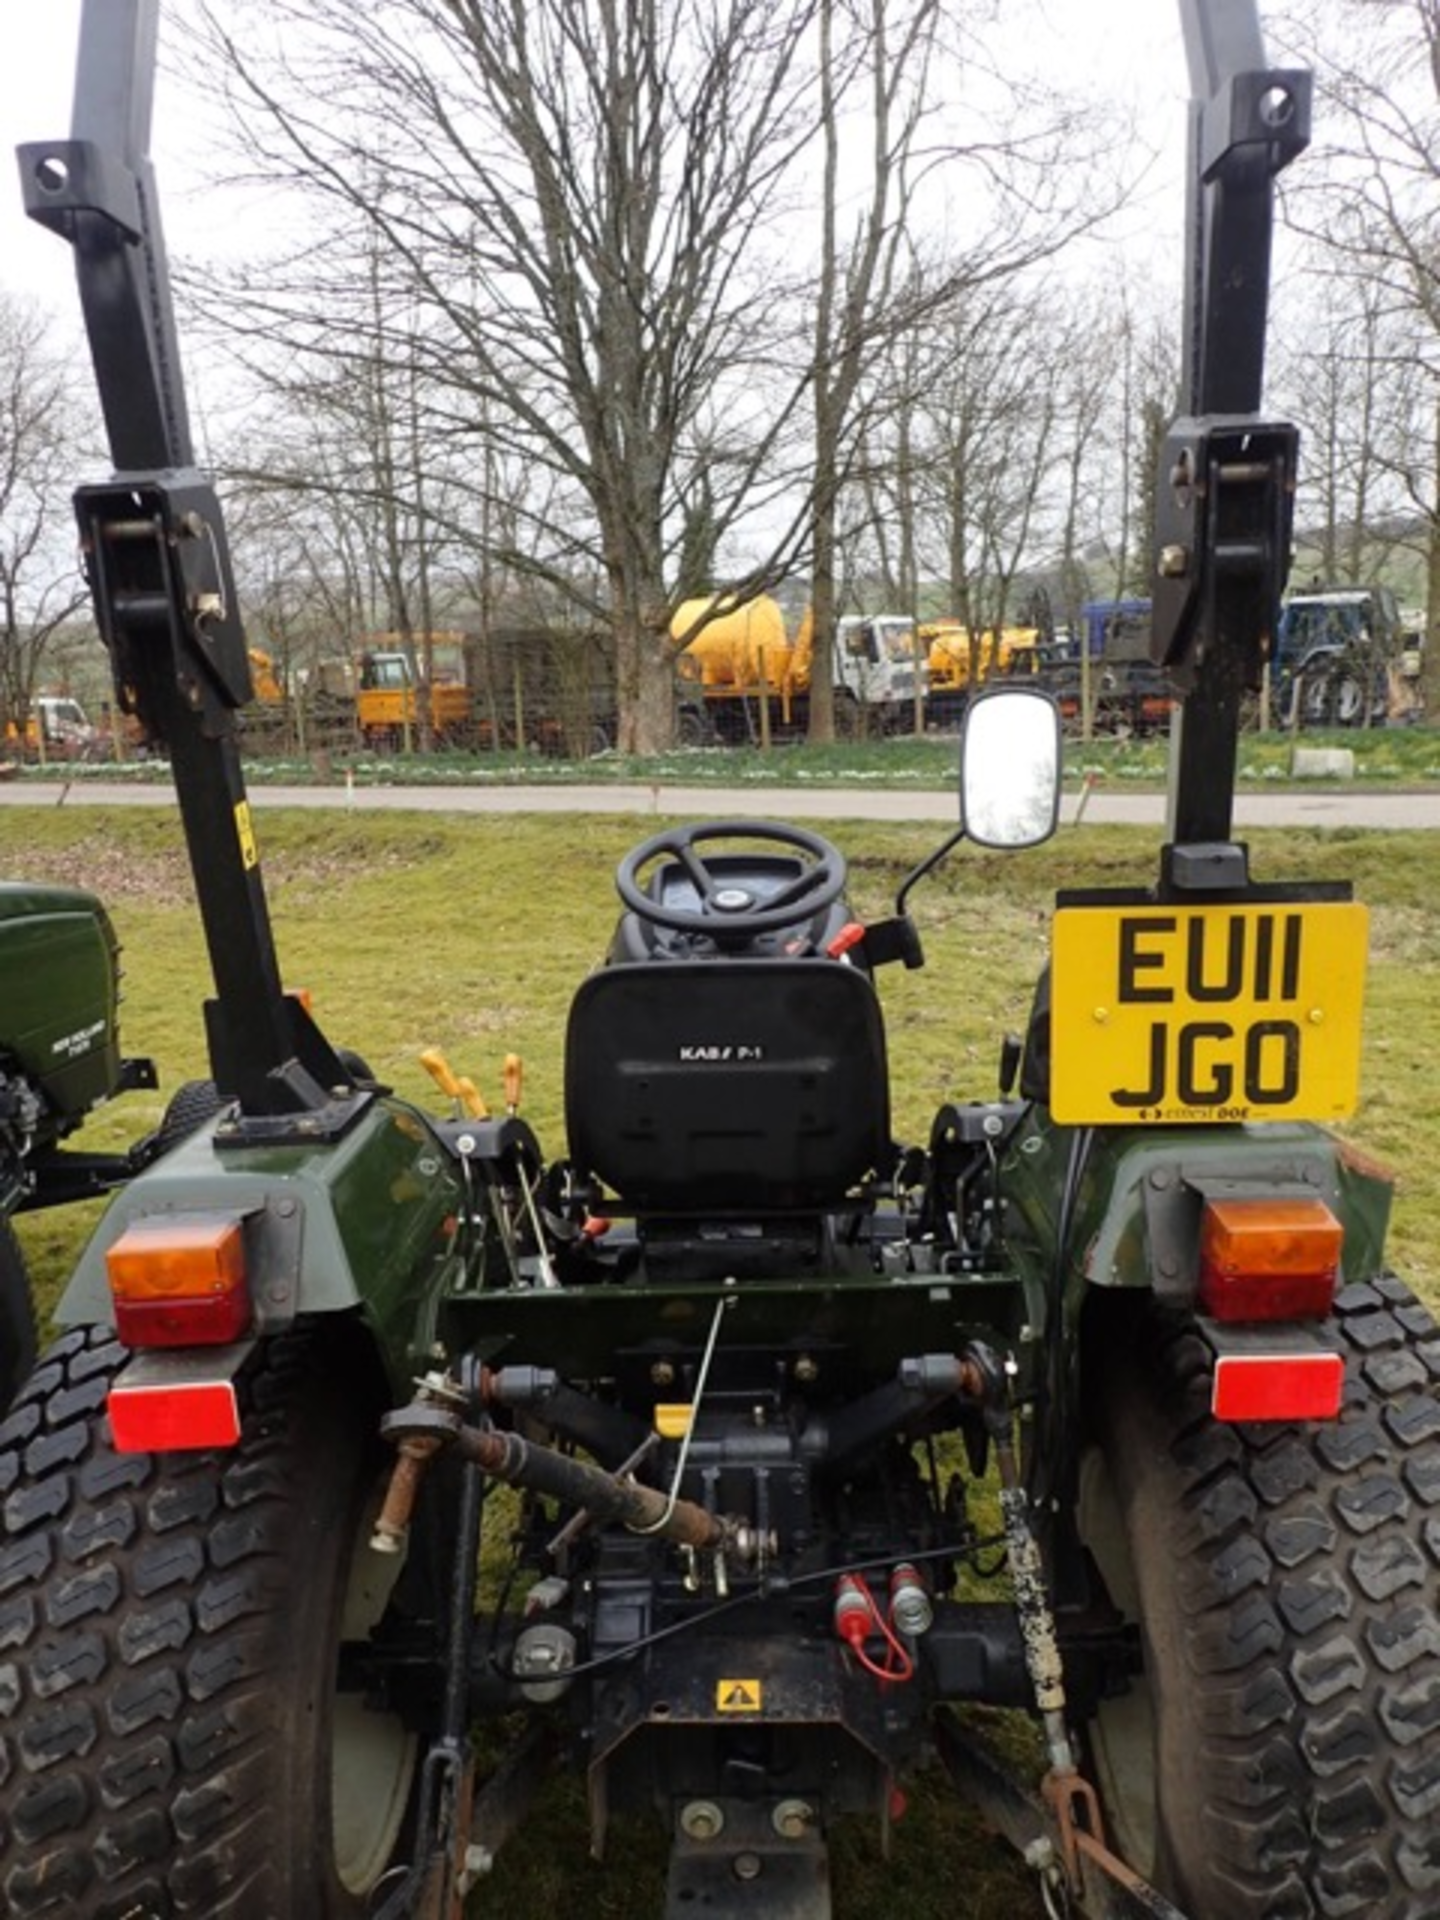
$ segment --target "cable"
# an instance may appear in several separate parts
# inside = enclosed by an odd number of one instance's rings
[[[627,1530],[641,1537],[657,1534],[664,1530],[675,1510],[686,1466],[721,1322],[725,1311],[733,1304],[735,1295],[721,1295],[718,1300],[696,1382],[689,1419],[681,1443],[675,1471],[666,1507],[655,1521],[643,1527],[632,1527]]]

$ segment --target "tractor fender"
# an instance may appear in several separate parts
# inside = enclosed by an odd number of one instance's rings
[[[1371,1278],[1381,1269],[1392,1188],[1390,1175],[1320,1127],[1302,1123],[1238,1124],[1210,1127],[1098,1131],[1082,1183],[1071,1246],[1071,1261],[1089,1287],[1146,1288],[1178,1306],[1194,1301],[1202,1211],[1207,1197],[1319,1196],[1344,1227],[1342,1270],[1345,1282]]]
[[[131,1224],[155,1216],[222,1216],[243,1221],[246,1270],[254,1311],[254,1332],[262,1338],[283,1331],[301,1317],[360,1311],[395,1382],[408,1378],[420,1317],[448,1281],[454,1224],[463,1197],[454,1161],[424,1115],[395,1098],[379,1098],[335,1141],[289,1141],[253,1146],[218,1141],[212,1120],[128,1184],[115,1198],[83,1252],[55,1313],[61,1327],[115,1324],[105,1255]],[[417,1288],[417,1276],[432,1275],[434,1286]]]

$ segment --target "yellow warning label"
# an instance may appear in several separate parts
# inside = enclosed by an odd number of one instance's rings
[[[258,846],[254,834],[248,802],[242,801],[235,805],[234,814],[243,867],[247,870],[255,868],[259,862]]]
[[[759,1679],[721,1679],[716,1686],[716,1710],[720,1713],[758,1713],[763,1709],[763,1686]]]

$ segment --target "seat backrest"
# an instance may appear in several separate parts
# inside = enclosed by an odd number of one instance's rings
[[[869,1173],[887,1171],[890,1137],[888,1074],[880,1005],[868,975],[825,956],[613,964],[589,976],[574,997],[567,1032],[564,1081],[571,1160],[638,1211],[712,1214],[812,1210],[839,1203]]]

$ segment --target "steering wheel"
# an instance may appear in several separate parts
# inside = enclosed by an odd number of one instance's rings
[[[844,890],[847,868],[841,850],[819,835],[791,825],[761,820],[716,820],[661,831],[628,852],[616,873],[616,888],[625,907],[647,922],[670,930],[740,938],[783,929],[831,904]],[[757,892],[738,879],[714,875],[698,848],[704,843],[725,839],[783,846],[813,856],[812,862],[776,892]],[[702,902],[699,909],[673,907],[651,897],[641,886],[637,875],[651,861],[666,854],[674,858],[684,870]]]

